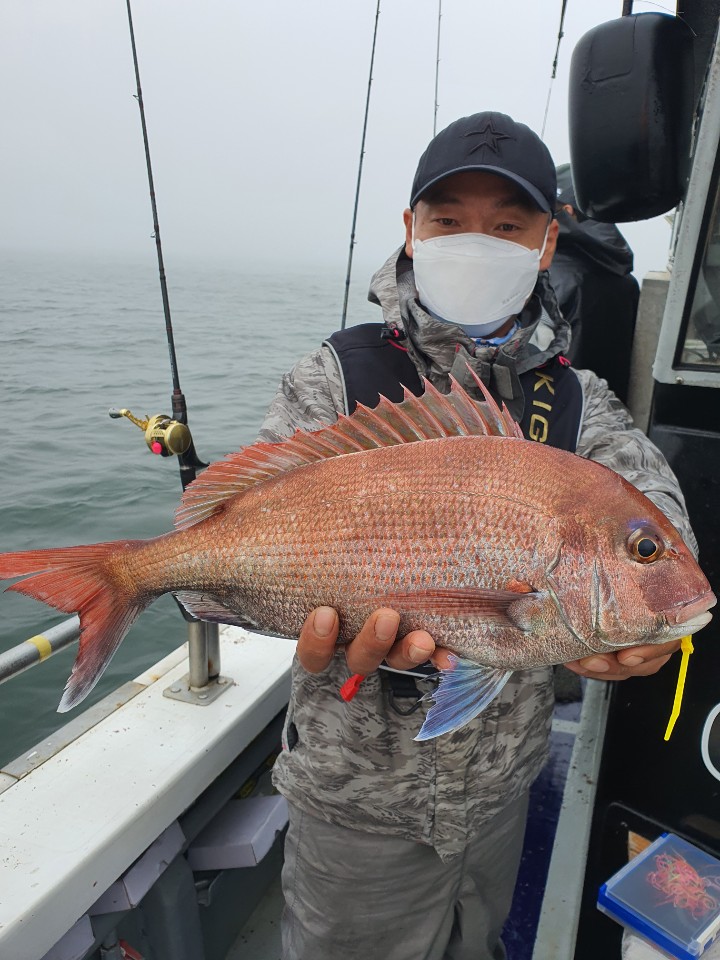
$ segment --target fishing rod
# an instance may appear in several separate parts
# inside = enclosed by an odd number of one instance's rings
[[[145,420],[139,420],[126,409],[110,411],[110,416],[116,418],[125,416],[145,431],[145,440],[152,452],[164,456],[177,455],[183,492],[195,479],[197,470],[209,466],[197,456],[187,421],[187,407],[185,397],[180,386],[160,232],[149,145],[130,1],[126,0],[129,28],[137,90],[136,98],[140,113],[153,221],[153,232],[156,248],[173,387],[171,403],[173,419],[161,414]],[[189,673],[178,683],[164,691],[165,696],[200,705],[209,704],[231,686],[226,679],[220,677],[220,656],[219,625],[197,619],[175,598],[183,617],[188,625]]]
[[[556,78],[560,47],[564,34],[564,23],[567,5],[568,0],[562,0],[560,20],[559,28],[557,38],[557,44],[554,57],[543,122],[541,132],[541,139],[544,139],[545,132],[554,80]]]
[[[182,491],[196,478],[196,470],[208,466],[198,458],[187,423],[187,404],[180,386],[161,241],[149,146],[130,2],[126,1],[137,91],[136,97],[140,111],[160,280],[173,387],[172,398],[172,418],[162,414],[145,419],[136,418],[128,409],[110,409],[109,416],[115,419],[125,417],[144,430],[146,443],[153,453],[164,456],[178,455]],[[212,702],[232,685],[228,679],[220,676],[220,649],[218,624],[201,621],[188,612],[176,598],[177,604],[188,625],[189,673],[163,693],[167,697],[203,706]],[[0,654],[0,684],[68,646],[78,639],[80,631],[79,617],[74,616]]]
[[[126,417],[145,431],[146,442],[153,453],[164,456],[177,455],[180,469],[180,477],[183,490],[196,478],[196,470],[207,466],[197,455],[187,423],[187,405],[180,384],[164,263],[153,175],[133,24],[130,0],[126,0],[128,20],[137,92],[135,96],[139,106],[153,220],[153,236],[155,240],[173,388],[171,400],[172,418],[162,415],[143,420],[136,418],[126,409],[111,409],[109,415],[114,418]]]
[[[442,16],[442,0],[438,0],[437,44],[436,49],[435,87],[434,102],[433,137],[435,137],[437,130],[438,98],[439,71],[440,63],[441,20]]]
[[[380,6],[380,0],[377,3],[371,54],[367,94],[363,127],[356,190],[352,223],[345,285],[345,289],[341,323],[341,329],[345,329],[346,324],[349,292],[353,254],[355,243],[355,234],[365,146],[370,100],[372,80]]]

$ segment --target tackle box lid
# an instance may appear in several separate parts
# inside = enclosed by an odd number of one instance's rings
[[[598,894],[597,906],[602,911],[679,960],[694,960],[702,955],[720,931],[720,861],[672,833],[664,833],[602,885]]]

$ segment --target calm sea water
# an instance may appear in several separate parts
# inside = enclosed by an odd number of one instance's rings
[[[150,455],[140,431],[126,420],[110,420],[109,407],[129,407],[137,417],[170,411],[171,379],[157,271],[153,264],[5,257],[0,274],[0,552],[157,535],[169,529],[181,491],[176,461]],[[345,270],[323,266],[284,276],[209,265],[166,264],[179,370],[197,450],[209,462],[253,440],[283,371],[340,325]],[[72,717],[55,712],[75,655],[76,645],[0,686],[0,766],[24,751]],[[85,705],[92,704],[184,641],[186,629],[173,600],[164,596],[139,618]],[[12,593],[0,594],[0,650],[4,650],[66,618],[40,603]],[[367,271],[351,287],[350,324],[380,318],[379,310],[366,303]]]

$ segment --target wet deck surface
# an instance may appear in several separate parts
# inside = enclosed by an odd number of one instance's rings
[[[245,925],[234,945],[228,954],[227,960],[281,960],[281,944],[280,921],[283,905],[280,878],[279,874],[271,884],[265,896]]]

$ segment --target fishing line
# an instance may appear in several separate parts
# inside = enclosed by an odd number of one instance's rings
[[[362,172],[371,90],[378,24],[380,9],[380,0],[378,0],[376,11],[371,53],[368,84],[360,152],[355,199],[352,221],[349,250],[341,324],[341,329],[345,329],[346,323],[350,281],[355,240],[355,236]]]
[[[554,57],[543,122],[541,132],[541,139],[544,139],[545,132],[554,81],[556,77],[560,47],[564,34],[564,23],[567,5],[568,0],[562,0],[560,21],[557,39],[557,44]]]
[[[126,0],[129,28],[137,90],[135,97],[139,106],[153,220],[153,235],[156,245],[157,257],[173,388],[171,401],[173,418],[179,422],[187,425],[187,404],[180,385],[164,263],[148,137],[131,9],[130,0]],[[196,478],[196,468],[202,468],[208,465],[199,460],[192,442],[186,452],[178,455],[181,482],[183,490]]]

